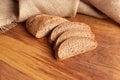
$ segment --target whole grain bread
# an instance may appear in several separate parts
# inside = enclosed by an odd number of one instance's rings
[[[58,48],[55,52],[55,56],[58,60],[62,60],[73,56],[87,52],[96,48],[97,46],[97,42],[95,40],[87,38],[76,37],[72,37],[62,42]]]
[[[95,35],[90,31],[81,31],[81,29],[72,29],[67,31],[66,31],[59,36],[56,41],[54,45],[54,49],[55,49],[65,40],[71,37],[77,36],[82,38],[83,37],[89,38],[94,40],[95,39]]]
[[[51,31],[53,29],[58,25],[62,23],[69,21],[65,19],[57,16],[54,16],[43,14],[39,15],[37,15],[29,18],[26,23],[26,27],[29,32],[37,38],[40,38],[45,36],[49,34]]]
[[[76,22],[66,22],[64,23],[63,23],[57,26],[51,33],[49,40],[50,43],[52,43],[64,32],[71,29],[76,29],[74,28],[78,29],[81,29],[81,31],[91,31],[90,27],[88,27],[90,26],[84,23]]]

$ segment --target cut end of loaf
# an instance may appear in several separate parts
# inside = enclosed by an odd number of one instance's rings
[[[94,40],[93,40],[86,38],[74,37],[72,37],[68,39],[61,43],[61,44],[56,51],[56,55],[55,53],[57,59],[60,60],[66,59],[76,55],[84,53],[92,50],[96,48],[97,46],[97,42]]]

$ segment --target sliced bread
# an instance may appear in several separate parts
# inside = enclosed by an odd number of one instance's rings
[[[50,34],[50,31],[56,27],[58,25],[67,21],[69,21],[65,19],[57,16],[53,16],[42,14],[41,15],[37,15],[29,18],[26,23],[26,27],[29,32],[37,38],[40,38],[46,36],[49,32]]]
[[[87,52],[96,48],[97,46],[97,42],[95,40],[86,38],[76,37],[72,37],[62,42],[58,48],[55,52],[55,57],[59,60],[65,59],[73,56]]]
[[[74,28],[79,29],[81,29],[81,31],[91,31],[90,27],[88,25],[84,23],[76,22],[67,22],[63,23],[57,26],[52,32],[50,36],[49,41],[51,43],[53,43],[58,37],[59,36],[64,32],[71,29],[76,29]]]
[[[82,31],[79,29],[72,29],[70,30],[69,30],[61,34],[57,39],[54,45],[54,49],[56,49],[60,44],[61,43],[65,40],[71,37],[77,36],[80,37],[84,37],[92,39],[95,39],[95,36],[92,32],[88,31]]]

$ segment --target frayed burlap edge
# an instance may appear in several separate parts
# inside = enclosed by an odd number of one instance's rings
[[[0,33],[3,33],[9,30],[17,25],[17,22],[12,22],[11,24],[3,25],[5,26],[0,26]]]

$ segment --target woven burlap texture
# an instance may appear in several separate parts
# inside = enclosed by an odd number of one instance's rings
[[[105,16],[103,16],[97,12],[94,8],[89,5],[86,1],[81,3],[81,1],[79,0],[0,0],[0,13],[1,11],[0,16],[0,30],[5,31],[3,30],[8,30],[16,25],[17,22],[21,22],[24,21],[30,17],[37,14],[46,14],[59,16],[64,17],[68,17],[75,16],[77,12],[93,16],[101,18],[103,17]]]

